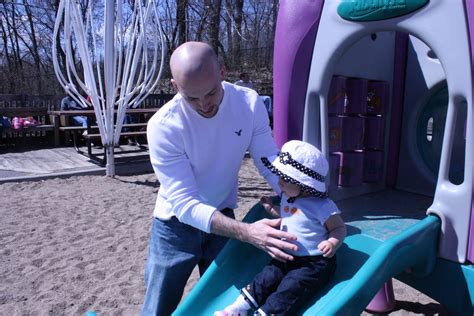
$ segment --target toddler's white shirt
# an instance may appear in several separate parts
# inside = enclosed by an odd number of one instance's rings
[[[298,251],[287,251],[291,254],[298,256],[312,256],[321,255],[322,253],[317,247],[320,242],[328,238],[328,232],[324,224],[331,215],[340,214],[340,211],[334,202],[330,198],[323,199],[316,197],[302,197],[298,198],[292,203],[287,202],[288,197],[283,193],[280,208],[280,214],[282,218],[281,229],[297,236],[297,240],[291,243],[298,245]]]

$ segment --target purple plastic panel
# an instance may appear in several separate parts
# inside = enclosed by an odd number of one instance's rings
[[[343,127],[343,117],[341,116],[330,116],[328,119],[328,124],[329,146],[329,150],[330,152],[341,151],[342,149]]]
[[[274,50],[274,77],[273,81],[274,93],[274,135],[277,145],[281,147],[287,141],[293,139],[302,139],[303,119],[305,101],[312,55],[321,13],[324,2],[323,0],[280,0],[280,6],[277,20]]]
[[[363,175],[363,163],[364,155],[362,151],[355,151],[351,152],[343,152],[333,153],[340,156],[339,183],[340,186],[357,186],[362,183]]]
[[[363,148],[364,138],[364,119],[361,117],[343,117],[343,121],[342,126],[343,126],[342,141],[342,150],[347,151],[358,150]]]
[[[343,114],[348,101],[347,97],[346,88],[346,84],[347,78],[343,76],[333,76],[331,81],[330,88],[328,94],[328,114]]]
[[[383,170],[383,151],[368,151],[364,150],[364,165],[363,178],[363,182],[379,182],[382,180]]]
[[[360,117],[339,116],[330,116],[328,119],[329,147],[329,152],[358,150],[363,148],[364,138],[364,118]]]
[[[347,105],[345,108],[345,113],[360,114],[364,114],[367,109],[368,80],[361,78],[348,78],[346,82],[347,99],[348,99]]]
[[[474,42],[474,1],[470,0],[465,0],[465,6],[467,13],[467,19],[469,30],[470,42],[471,64],[471,78],[474,77],[474,72],[473,68],[474,62],[474,50],[472,46]],[[472,201],[474,201],[474,193],[473,191],[471,199],[471,210],[470,223],[468,245],[467,260],[474,264],[474,204]],[[474,91],[474,85],[471,90]]]
[[[388,280],[382,288],[378,291],[372,300],[369,304],[366,309],[368,311],[375,314],[388,313],[394,309],[396,304],[393,290],[393,286],[392,279]]]
[[[377,116],[371,117],[365,117],[365,125],[364,148],[367,149],[379,149],[379,150],[384,148],[384,132],[385,118]]]
[[[395,44],[394,71],[393,77],[391,118],[387,164],[386,185],[390,187],[394,187],[396,182],[397,175],[401,136],[401,130],[403,113],[404,93],[408,44],[408,34],[398,32],[396,33]]]
[[[388,103],[389,91],[389,83],[382,81],[369,81],[368,87],[367,106],[367,114],[373,114],[382,115],[387,107]]]
[[[329,173],[331,181],[330,182],[329,188],[330,190],[334,189],[338,187],[339,178],[340,158],[340,154],[334,153],[330,153],[329,158]]]

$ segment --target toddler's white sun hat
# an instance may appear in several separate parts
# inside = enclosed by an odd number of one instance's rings
[[[325,179],[328,173],[329,166],[325,157],[317,148],[310,144],[299,140],[291,140],[283,145],[280,153],[276,156],[260,158],[264,165],[274,173],[280,177],[285,181],[298,185],[302,191],[321,198],[326,198],[328,195],[326,189]]]

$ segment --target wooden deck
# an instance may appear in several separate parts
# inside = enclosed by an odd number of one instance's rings
[[[0,150],[0,182],[17,178],[20,179],[31,177],[47,177],[52,175],[71,174],[81,174],[95,172],[100,173],[102,170],[105,175],[105,168],[100,166],[86,157],[76,152],[75,147],[60,147],[56,148],[39,149],[23,151],[18,150],[5,152]],[[125,165],[130,174],[133,170],[133,165],[142,164],[140,168],[136,168],[137,172],[142,172],[147,168],[151,173],[151,166],[149,162],[148,153],[144,151],[142,152],[116,155],[117,163],[116,169],[121,165]],[[118,148],[114,148],[116,152],[125,151],[130,151],[129,145],[122,145]],[[99,152],[103,149],[93,149]]]

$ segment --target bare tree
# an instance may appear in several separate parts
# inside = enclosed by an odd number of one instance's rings
[[[14,67],[12,56],[10,56],[9,46],[8,42],[9,34],[7,33],[7,29],[5,28],[4,23],[0,23],[0,28],[2,36],[3,48],[3,54],[5,57],[7,64],[7,71],[2,72],[4,77],[2,78],[2,82],[8,82],[8,88],[5,88],[7,93],[13,93],[14,89],[13,71]],[[5,20],[5,16],[3,11],[1,15],[2,16]],[[3,64],[2,68],[4,69],[5,67]]]
[[[20,52],[19,38],[18,31],[16,25],[16,12],[13,3],[11,3],[9,8],[5,2],[3,4],[4,11],[2,13],[4,20],[8,29],[8,35],[11,49],[12,53],[12,59],[15,70],[20,76],[21,81],[19,82],[24,82],[23,73],[23,61],[21,57]]]
[[[187,13],[188,1],[186,0],[177,0],[176,19],[177,28],[178,36],[178,45],[184,43],[187,39],[186,17]]]
[[[224,61],[232,80],[236,71],[244,71],[257,74],[256,69],[261,73],[272,68],[272,51],[279,0],[160,0],[157,5],[161,20],[161,29],[164,35],[167,48],[166,61],[178,45],[190,40],[208,42]],[[62,34],[58,34],[58,38],[53,41],[52,36],[54,23],[60,0],[0,0],[0,93],[19,93],[62,94],[62,89],[54,78],[51,54],[51,44],[60,42]],[[82,14],[90,1],[95,14],[102,14],[101,1],[78,0]],[[64,68],[66,58],[62,47],[57,46],[59,67]],[[81,63],[77,56],[76,47],[72,47],[73,58],[80,68]],[[135,0],[122,0],[124,5],[130,7],[134,4]],[[161,86],[157,88],[172,92],[171,87]],[[169,76],[169,68],[165,67],[164,78]]]
[[[29,28],[29,32],[27,32],[30,41],[23,41],[25,45],[28,49],[33,57],[36,70],[36,75],[37,73],[38,79],[41,75],[41,61],[39,53],[38,48],[35,26],[34,27],[33,16],[30,7],[27,1],[23,0],[23,3],[28,23]],[[37,92],[42,91],[41,80],[36,80],[37,88]],[[28,43],[31,42],[31,45]]]
[[[190,38],[197,41],[201,41],[205,40],[205,36],[204,32],[207,26],[211,10],[210,6],[208,4],[209,0],[206,0],[204,3],[200,1],[194,1],[192,5],[190,5],[190,14],[189,18],[190,28],[192,28],[192,33],[195,36]]]
[[[207,0],[211,13],[211,17],[209,25],[208,34],[209,42],[212,47],[217,54],[219,50],[219,35],[220,25],[221,17],[220,19],[221,5],[222,4],[221,0]]]
[[[243,8],[244,0],[234,0],[234,4],[233,17],[235,25],[232,36],[233,40],[232,55],[234,59],[234,64],[238,66],[241,62],[240,58],[241,54],[242,29],[243,13]]]

